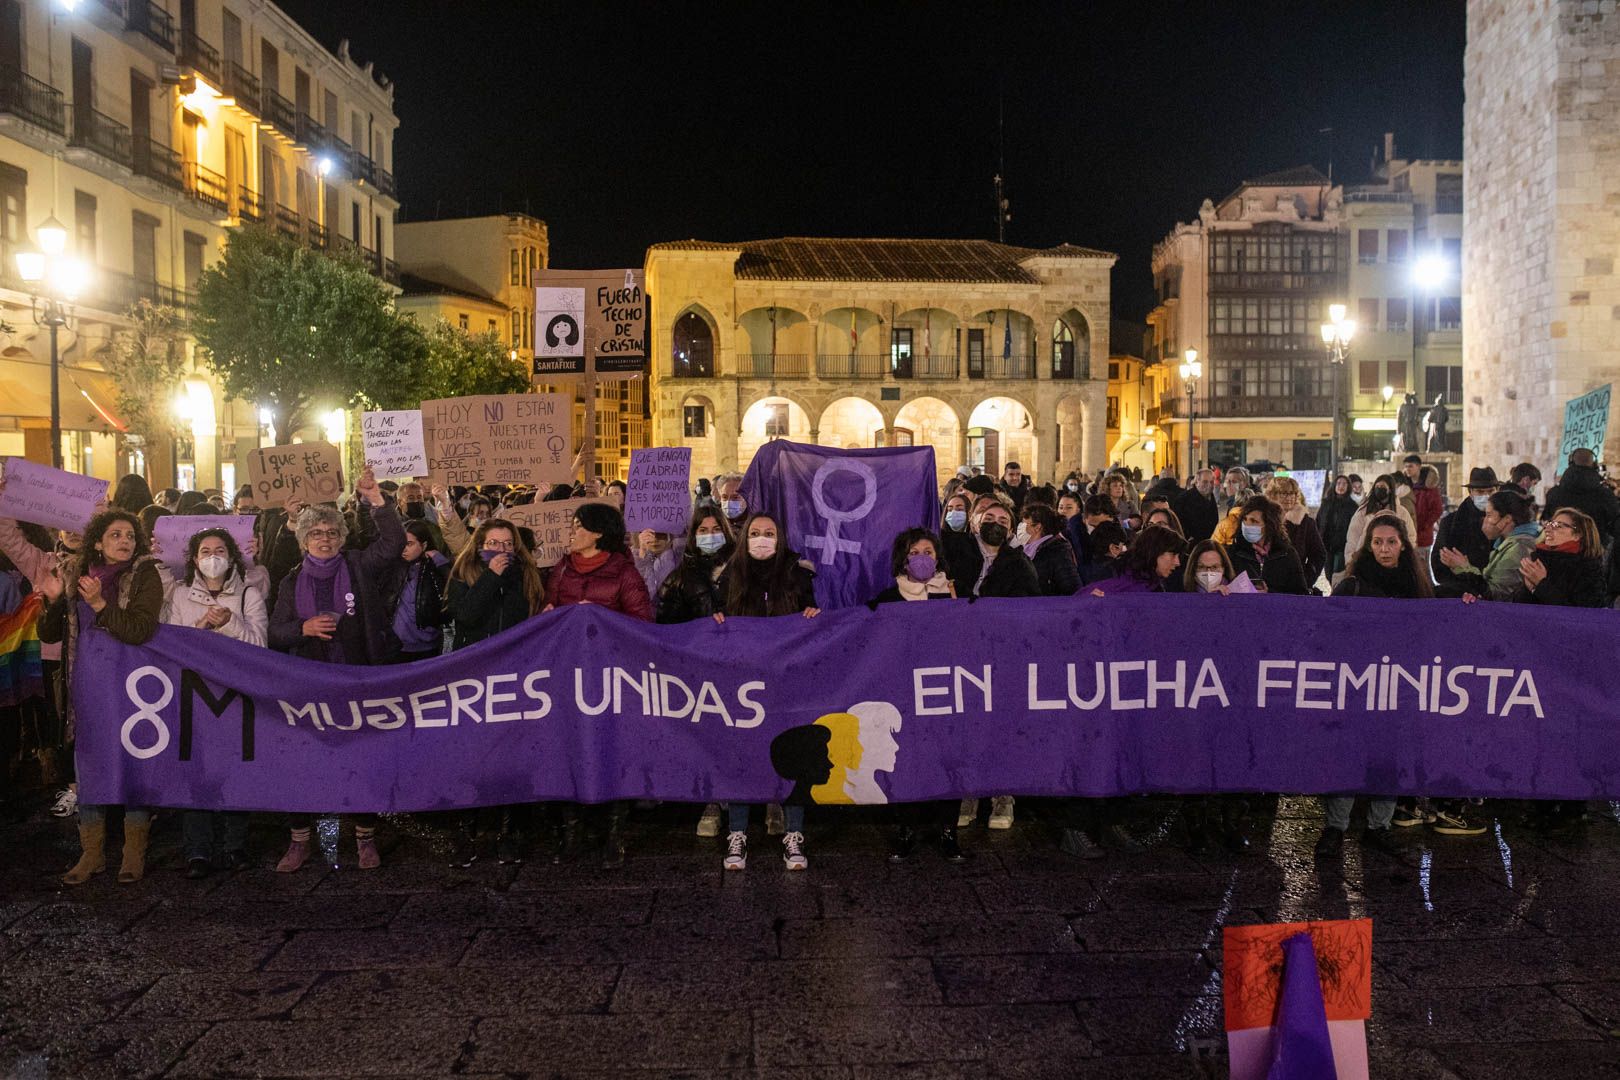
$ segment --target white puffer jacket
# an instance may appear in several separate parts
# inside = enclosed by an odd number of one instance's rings
[[[197,628],[210,607],[217,606],[229,611],[232,617],[216,631],[246,643],[262,646],[266,644],[268,617],[266,602],[268,574],[260,567],[249,569],[245,583],[233,569],[225,580],[223,589],[217,597],[210,595],[199,574],[190,586],[163,573],[166,595],[163,619],[164,623]]]

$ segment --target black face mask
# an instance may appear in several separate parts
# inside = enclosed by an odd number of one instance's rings
[[[405,517],[412,519],[420,520],[425,518],[425,503],[421,501],[413,501],[411,502],[406,502],[404,507]]]
[[[980,525],[979,537],[985,544],[991,547],[1000,547],[1007,541],[1009,533],[1007,527],[997,522],[986,522]]]

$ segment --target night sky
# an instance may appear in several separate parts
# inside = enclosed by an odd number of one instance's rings
[[[649,243],[677,239],[740,240],[784,236],[994,237],[992,180],[1003,152],[1012,243],[1041,247],[1065,241],[1119,252],[1113,283],[1116,316],[1138,321],[1151,306],[1150,247],[1178,221],[1192,220],[1203,197],[1223,198],[1244,178],[1307,162],[1327,170],[1331,135],[1335,180],[1362,181],[1385,130],[1394,130],[1403,157],[1461,157],[1464,0],[1223,0],[1207,3],[1069,1],[1061,4],[843,3],[626,3],[457,0],[280,0],[283,8],[331,48],[348,36],[353,54],[395,80],[400,131],[394,157],[405,221],[524,209],[550,223],[552,265],[561,268],[640,266]],[[998,101],[1004,109],[1004,141],[998,138]]]

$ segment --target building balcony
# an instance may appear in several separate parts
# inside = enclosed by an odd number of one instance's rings
[[[230,62],[224,68],[224,84],[223,89],[226,95],[234,99],[238,106],[250,111],[255,111],[259,108],[262,94],[260,81],[255,75],[238,63]]]
[[[297,123],[293,103],[269,87],[264,87],[261,94],[261,105],[260,116],[264,123],[290,138],[295,135]]]
[[[818,354],[816,363],[817,375],[822,378],[835,379],[883,379],[890,373],[892,360],[889,353],[874,354]]]
[[[313,149],[321,149],[326,147],[327,141],[327,129],[306,112],[297,112],[295,123],[295,141]]]
[[[215,86],[219,86],[221,82],[221,65],[219,52],[193,31],[188,30],[181,33],[179,59],[182,65],[190,68],[207,79]]]
[[[141,34],[170,54],[175,51],[175,30],[172,18],[167,11],[149,0],[127,0],[126,29]]]
[[[1370,191],[1352,191],[1344,193],[1345,202],[1352,203],[1411,204],[1413,195],[1409,192]]]
[[[296,211],[283,205],[275,206],[274,221],[277,228],[282,234],[297,238],[303,235],[303,219]]]
[[[373,159],[362,154],[356,156],[353,175],[358,182],[371,185],[381,194],[391,198],[396,198],[394,179],[390,173],[377,167]]]
[[[736,356],[738,374],[743,377],[770,378],[807,378],[810,374],[810,354],[758,353],[743,353]]]
[[[309,220],[305,222],[306,232],[306,240],[310,247],[319,250],[325,250],[328,246],[328,232],[325,226],[314,220]]]
[[[1210,293],[1284,292],[1311,295],[1328,295],[1341,287],[1338,272],[1293,272],[1226,271],[1210,273]]]
[[[66,130],[65,110],[62,93],[50,85],[25,74],[18,68],[0,65],[0,113],[11,115],[58,135],[64,134]]]
[[[997,353],[977,359],[970,355],[965,366],[965,375],[971,379],[1035,379],[1036,363],[1034,355],[1016,355],[1005,357]]]
[[[1255,395],[1251,396],[1233,396],[1201,397],[1196,400],[1198,419],[1265,419],[1271,417],[1330,417],[1332,410],[1331,396]],[[1156,414],[1150,407],[1147,422],[1160,423],[1175,418],[1185,419],[1188,415],[1186,397],[1164,397]]]
[[[182,164],[178,154],[167,146],[147,136],[138,136],[131,140],[133,170],[136,174],[156,181],[176,191],[183,190]]]
[[[68,138],[69,146],[87,149],[126,168],[133,168],[133,155],[131,133],[128,127],[93,109],[76,105],[72,112],[72,130]]]
[[[261,197],[258,193],[244,186],[239,186],[236,191],[235,204],[235,216],[242,221],[258,223],[264,220],[264,209]]]
[[[191,198],[220,212],[226,212],[228,208],[228,187],[223,176],[195,162],[186,162],[183,166],[183,189]]]

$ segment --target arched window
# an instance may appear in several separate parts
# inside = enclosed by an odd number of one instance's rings
[[[1052,340],[1052,379],[1073,379],[1075,375],[1075,345],[1073,332],[1063,320],[1059,319],[1054,325]]]
[[[714,349],[712,333],[706,321],[695,312],[688,312],[675,323],[673,335],[673,376],[678,377],[712,377],[714,373],[713,357]]]

